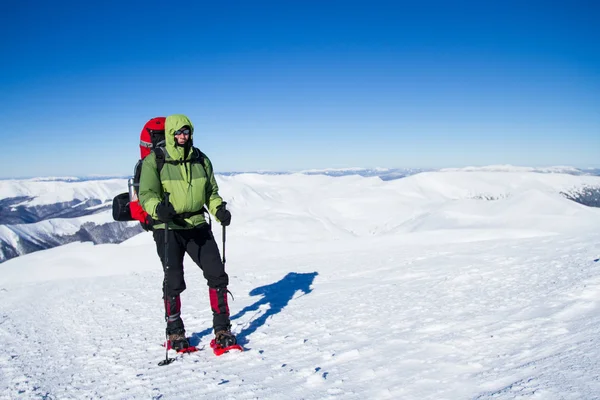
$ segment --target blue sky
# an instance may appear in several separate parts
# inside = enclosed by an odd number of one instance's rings
[[[0,177],[108,175],[129,175],[139,156],[139,132],[146,121],[154,116],[186,113],[195,124],[195,144],[210,156],[217,171],[280,170],[335,167],[451,167],[487,164],[600,166],[600,24],[600,4],[590,1],[551,2],[511,1],[402,2],[354,1],[276,1],[180,2],[176,5],[149,1],[58,2],[28,1],[3,3],[0,10],[0,111],[3,148]]]

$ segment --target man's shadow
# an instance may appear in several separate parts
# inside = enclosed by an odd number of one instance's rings
[[[290,272],[280,280],[274,283],[253,289],[249,294],[251,296],[263,295],[259,300],[244,308],[236,314],[231,317],[232,321],[241,317],[249,312],[258,311],[261,306],[266,305],[270,307],[261,315],[255,319],[251,319],[249,325],[245,326],[240,333],[237,334],[238,343],[243,344],[248,342],[247,337],[253,333],[259,328],[264,325],[268,318],[282,311],[289,303],[298,291],[304,292],[299,296],[304,296],[312,291],[311,285],[318,274],[317,272],[305,273],[298,273]],[[202,337],[213,332],[210,328],[200,332],[193,333],[190,339],[190,344],[194,345],[198,345]]]

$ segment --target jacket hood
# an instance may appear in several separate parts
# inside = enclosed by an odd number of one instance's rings
[[[182,159],[184,156],[184,148],[176,145],[176,141],[174,133],[181,128],[185,126],[189,126],[191,131],[188,143],[190,150],[193,145],[193,135],[194,129],[193,125],[188,117],[182,114],[174,114],[166,117],[165,124],[165,128],[166,150],[173,159]],[[191,150],[188,154],[188,158],[191,157]]]

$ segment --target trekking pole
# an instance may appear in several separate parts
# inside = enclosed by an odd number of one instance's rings
[[[165,223],[164,234],[164,244],[163,267],[164,273],[163,288],[163,292],[165,307],[168,307],[167,285],[168,267],[168,234],[169,230],[168,223]],[[163,366],[168,365],[176,359],[174,358],[169,358],[168,355],[169,345],[168,334],[165,330],[166,341],[165,344],[165,359],[158,363],[159,366]],[[169,193],[165,191],[165,196],[164,198],[165,204],[169,205]]]
[[[222,236],[223,242],[223,258],[222,260],[224,268],[225,266],[226,261],[225,252],[226,234],[226,228],[225,226],[221,227],[223,228]]]
[[[222,259],[223,267],[225,267],[226,259],[225,253],[226,235],[226,226],[224,225],[222,225],[222,233],[223,251],[223,255]],[[224,204],[223,207],[224,208],[226,207],[226,203],[222,203]]]

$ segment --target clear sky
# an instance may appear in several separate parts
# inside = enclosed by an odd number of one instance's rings
[[[129,175],[139,156],[139,131],[149,118],[176,113],[188,114],[195,125],[195,144],[209,155],[217,171],[280,170],[333,167],[451,167],[488,164],[600,166],[600,1],[385,1],[200,1],[160,3],[151,1],[24,1],[3,2],[0,8],[0,110],[2,142],[0,177],[110,175]]]

